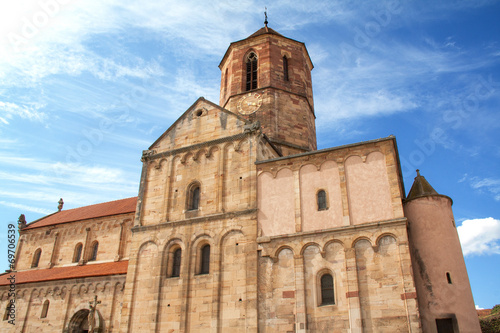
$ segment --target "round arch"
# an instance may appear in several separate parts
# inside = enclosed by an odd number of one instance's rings
[[[89,329],[88,320],[89,313],[89,309],[81,309],[74,314],[71,319],[68,326],[68,333],[87,333]],[[94,333],[104,333],[104,322],[100,313],[97,309],[96,312],[95,324]]]

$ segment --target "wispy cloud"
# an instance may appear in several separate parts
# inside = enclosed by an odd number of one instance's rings
[[[472,255],[500,254],[500,220],[489,217],[490,218],[465,220],[457,229],[461,243],[463,252],[465,256]]]
[[[8,102],[4,102],[0,101],[0,121],[5,124],[9,124],[9,120],[16,117],[33,121],[43,122],[48,116],[43,112],[39,110],[46,106],[38,103],[31,103],[24,105],[19,105],[14,103]]]
[[[46,215],[52,213],[54,212],[47,209],[46,209],[34,207],[22,204],[18,204],[10,202],[2,201],[0,201],[0,204],[6,206],[16,208],[23,211],[27,211],[34,212],[40,214],[44,214]]]
[[[463,178],[458,181],[461,182],[468,181],[471,188],[480,192],[484,192],[488,194],[493,196],[494,200],[500,201],[500,179],[492,178],[483,178],[475,176],[470,178],[466,173]]]

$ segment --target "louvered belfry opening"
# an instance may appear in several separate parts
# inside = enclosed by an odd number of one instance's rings
[[[246,91],[252,90],[257,88],[257,57],[255,53],[251,52],[248,56],[247,58],[246,65]]]

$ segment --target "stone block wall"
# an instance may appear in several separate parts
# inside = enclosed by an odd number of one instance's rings
[[[400,218],[404,217],[402,205],[403,192],[393,137],[344,147],[323,150],[291,157],[257,163],[258,175],[259,230],[260,236],[272,236],[297,232],[310,232],[319,230]],[[318,210],[317,195],[320,190],[326,191],[327,205],[326,209]]]
[[[102,328],[102,332],[118,331],[121,319],[121,306],[125,278],[124,274],[104,277],[73,279],[17,285],[15,326],[5,321],[0,322],[0,332],[69,332],[71,328],[75,328],[86,319],[80,315],[89,309],[89,302],[93,301],[96,295],[101,303],[97,307],[98,313],[97,324]],[[4,310],[7,305],[7,292],[2,292],[0,306]],[[48,309],[46,317],[42,317],[42,309],[48,300]]]
[[[79,264],[73,262],[76,244],[82,244],[82,253],[81,257],[82,263],[88,260],[91,254],[91,246],[95,241],[99,242],[97,258],[96,263],[101,262],[117,261],[124,258],[128,258],[130,238],[130,231],[133,221],[133,213],[114,215],[114,216],[97,218],[31,229],[21,232],[20,238],[17,250],[16,270],[21,271],[31,269],[34,254],[37,249],[42,250],[38,267],[32,269],[45,269]]]
[[[257,239],[259,246],[259,328],[261,332],[410,332],[421,332],[416,299],[415,287],[413,282],[405,218],[395,220],[319,231],[315,232],[283,236],[263,237]],[[325,273],[333,275],[335,300],[333,304],[321,304],[321,288],[320,277]]]

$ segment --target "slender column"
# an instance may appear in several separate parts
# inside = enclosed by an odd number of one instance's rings
[[[224,151],[225,151],[224,147],[219,147],[218,154],[218,174],[217,185],[218,183],[216,194],[216,205],[218,213],[223,211],[223,202],[222,204],[223,199],[224,183],[223,185],[224,179]]]
[[[351,225],[351,222],[349,212],[349,204],[347,188],[346,174],[345,169],[345,164],[343,159],[338,157],[337,162],[340,181],[340,185],[342,201],[343,213],[343,225]]]
[[[294,170],[293,173],[294,190],[295,216],[295,231],[297,232],[301,232],[302,230],[302,226],[301,205],[301,198],[300,183],[300,179],[299,170]]]
[[[420,331],[419,327],[420,325],[417,314],[417,310],[416,297],[417,299],[416,290],[413,281],[411,270],[411,261],[409,253],[409,246],[407,241],[403,241],[398,244],[399,255],[400,271],[401,278],[402,282],[403,293],[401,297],[404,302],[407,319],[408,327],[408,332],[418,332]]]
[[[355,252],[355,248],[346,248],[345,251],[346,275],[347,277],[347,289],[346,296],[349,310],[350,332],[353,333],[363,333],[362,326],[361,307],[359,295],[359,289],[357,272]]]
[[[82,256],[79,262],[80,265],[85,263],[87,261],[88,255],[88,245],[90,238],[90,234],[91,228],[87,227],[86,230],[86,236],[83,248],[82,255]]]
[[[72,296],[72,289],[71,286],[68,290],[65,301],[66,307],[63,325],[63,332],[69,332],[69,323],[68,321],[70,317],[70,311]]]
[[[295,321],[296,328],[295,332],[302,333],[307,332],[307,315],[306,310],[305,287],[305,274],[304,259],[302,255],[294,256],[295,278],[295,284],[296,312]]]
[[[167,201],[169,190],[170,192],[170,166],[169,162],[171,161],[166,160],[165,165],[166,170],[162,171],[162,166],[161,164],[162,160],[159,160],[156,169],[160,171],[162,176],[165,175],[165,179],[163,183],[164,188],[163,191],[163,195],[161,207],[161,211],[160,215],[162,219],[167,220],[168,208],[168,199]],[[160,220],[158,223],[163,222],[165,222]],[[160,178],[159,176],[160,180],[161,182],[161,177]]]
[[[28,301],[26,310],[24,320],[22,320],[22,324],[21,331],[22,333],[26,332],[26,325],[29,320],[29,316],[31,305],[32,300],[34,291],[34,288],[33,291],[32,289],[28,298]]]
[[[169,221],[170,219],[170,212],[172,204],[173,187],[173,183],[175,178],[174,170],[175,172],[176,167],[174,163],[176,162],[176,156],[173,156],[170,165],[169,175],[167,178],[167,184],[166,182],[167,189],[166,200],[165,221]]]
[[[142,160],[143,164],[142,168],[141,177],[138,196],[137,202],[136,211],[134,222],[134,226],[138,226],[141,225],[141,219],[143,207],[143,204],[144,196],[147,184],[148,170],[149,163],[148,162],[145,158],[143,152],[143,156]]]
[[[58,249],[57,250],[57,245],[59,236],[59,232],[56,232],[55,234],[55,238],[53,243],[53,247],[49,264],[48,263],[48,268],[51,268],[57,263],[55,262],[57,258],[56,257],[57,253],[56,253]]]
[[[183,261],[185,264],[181,266],[181,277],[183,278],[182,289],[182,300],[181,311],[180,332],[189,332],[189,317],[190,303],[191,283],[192,277],[195,273],[196,255],[197,257],[196,249],[192,245],[191,240],[188,240],[186,244],[185,258]],[[192,224],[187,228],[186,234],[191,235],[193,231]]]
[[[119,239],[118,246],[116,256],[115,255],[114,261],[118,261],[120,260],[122,256],[123,241],[123,234],[124,226],[125,222],[123,221],[119,223],[121,224],[120,225]]]

